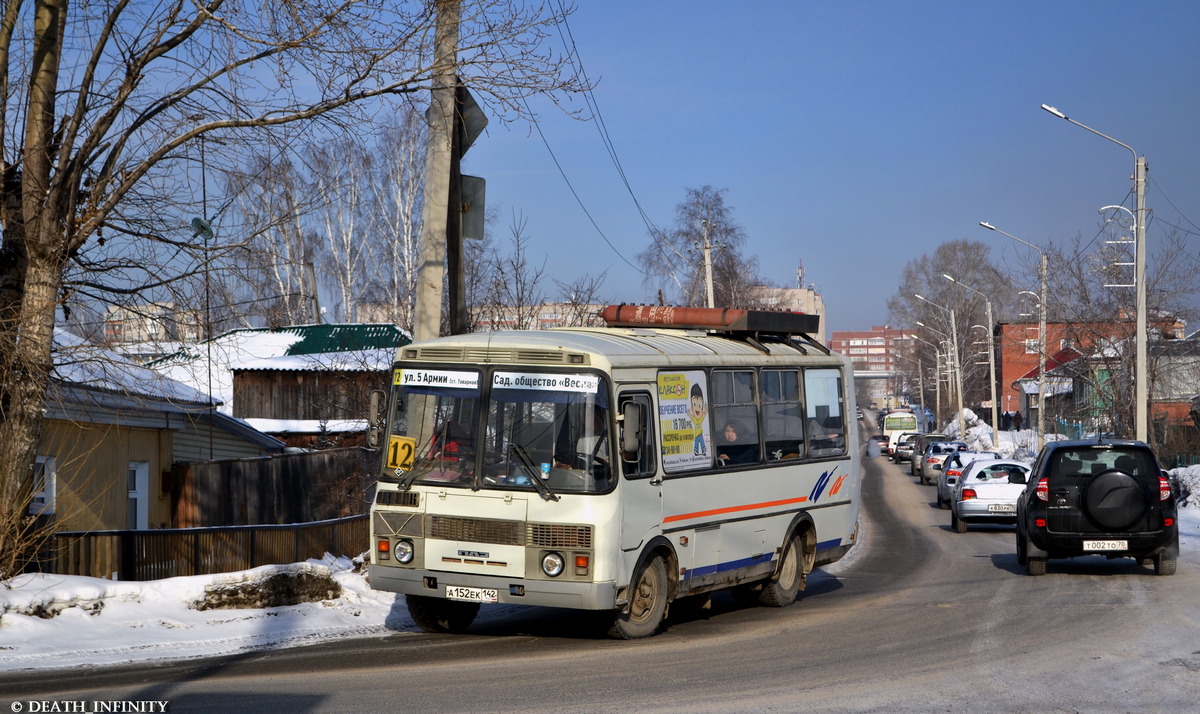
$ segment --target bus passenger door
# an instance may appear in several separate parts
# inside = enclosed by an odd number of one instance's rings
[[[624,551],[638,550],[660,530],[662,515],[661,488],[662,478],[659,472],[659,454],[654,425],[658,418],[650,392],[648,388],[622,390],[618,395],[618,414],[627,414],[627,404],[636,405],[637,420],[636,431],[640,447],[636,453],[623,451],[624,445],[619,445],[622,476],[620,487],[621,509],[620,547]],[[630,419],[627,415],[620,423],[622,442]]]

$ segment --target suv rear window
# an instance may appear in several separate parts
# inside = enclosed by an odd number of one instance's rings
[[[1055,455],[1055,462],[1051,465],[1050,474],[1060,476],[1091,477],[1110,470],[1118,470],[1139,478],[1158,477],[1159,473],[1150,455],[1146,450],[1138,449],[1125,450],[1117,449],[1081,449],[1077,450],[1063,450]]]

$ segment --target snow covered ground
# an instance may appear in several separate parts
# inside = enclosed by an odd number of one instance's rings
[[[336,638],[377,637],[396,632],[420,633],[409,616],[402,597],[372,590],[348,558],[282,566],[267,566],[239,573],[174,578],[147,582],[122,582],[91,578],[40,574],[20,576],[0,590],[0,671],[107,665],[155,660],[194,658],[305,645]],[[206,591],[260,582],[283,575],[329,576],[341,586],[341,595],[322,601],[281,607],[237,609],[197,609],[195,604],[204,600]],[[1181,568],[1200,568],[1200,504],[1194,502],[1180,510]],[[1001,433],[1001,450],[1007,456],[1033,440],[1029,432]],[[1194,494],[1200,494],[1200,466],[1177,472]]]

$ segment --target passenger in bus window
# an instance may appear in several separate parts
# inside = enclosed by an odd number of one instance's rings
[[[731,421],[726,423],[721,433],[721,443],[718,452],[718,458],[723,465],[730,464],[751,463],[757,460],[757,444],[750,443],[747,429],[739,421]]]

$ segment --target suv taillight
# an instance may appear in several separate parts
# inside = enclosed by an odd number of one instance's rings
[[[1172,494],[1172,489],[1169,481],[1166,477],[1159,476],[1160,497],[1160,501],[1166,501],[1170,499]]]
[[[1036,497],[1043,502],[1048,502],[1048,477],[1041,477],[1036,486]]]

